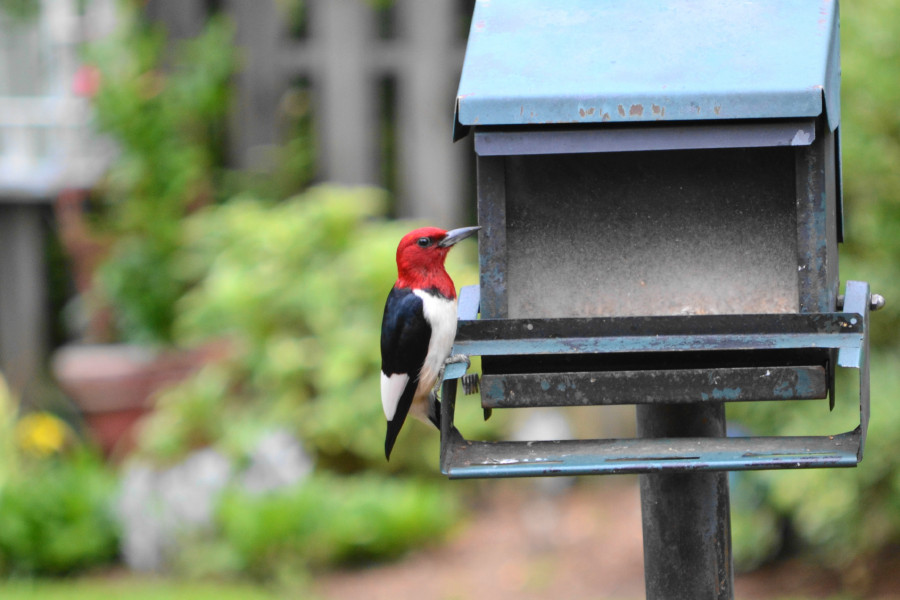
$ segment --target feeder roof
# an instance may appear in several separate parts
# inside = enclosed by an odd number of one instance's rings
[[[612,123],[813,117],[825,113],[831,130],[838,126],[840,81],[838,8],[836,0],[745,0],[478,0],[474,12],[456,104],[454,138],[465,136],[467,126]]]

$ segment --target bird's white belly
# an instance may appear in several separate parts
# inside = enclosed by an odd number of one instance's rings
[[[421,290],[415,290],[412,292],[422,299],[424,316],[429,323],[432,330],[426,357],[419,376],[419,384],[415,395],[417,399],[426,397],[433,387],[439,374],[440,370],[451,351],[457,328],[457,301],[430,294]]]

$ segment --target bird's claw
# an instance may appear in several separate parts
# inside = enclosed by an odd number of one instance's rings
[[[460,363],[465,363],[467,369],[471,366],[471,362],[468,356],[464,354],[456,354],[448,357],[445,361],[445,365]]]
[[[451,364],[462,363],[466,363],[466,370],[472,365],[468,356],[463,354],[450,355],[441,367],[432,391],[435,395],[439,391],[444,379],[444,374],[447,366]]]

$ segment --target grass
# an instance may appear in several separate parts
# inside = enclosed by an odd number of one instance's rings
[[[280,591],[245,582],[195,582],[157,577],[123,574],[84,576],[68,579],[13,579],[0,582],[0,598],[7,600],[93,600],[100,598],[126,598],[133,600],[277,600],[289,598],[293,600],[315,600],[311,595],[298,593],[296,589],[289,591],[284,589]],[[782,596],[777,600],[810,600],[800,596]],[[849,600],[851,596],[830,596],[828,600]]]
[[[284,598],[297,598],[301,600],[310,600],[309,596],[303,596],[296,593],[278,592],[261,586],[242,582],[190,582],[150,577],[126,575],[105,576],[101,575],[66,579],[34,579],[10,580],[0,583],[0,598],[7,600],[94,600],[100,598],[126,598],[133,600],[277,600]]]

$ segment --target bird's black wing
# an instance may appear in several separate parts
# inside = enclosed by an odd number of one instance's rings
[[[389,377],[395,374],[404,374],[409,378],[400,396],[392,419],[387,422],[387,433],[385,443],[385,454],[388,459],[398,434],[408,414],[419,379],[419,374],[427,354],[431,333],[431,327],[424,315],[422,299],[417,296],[408,288],[393,288],[387,298],[382,325],[381,339],[382,373]]]

